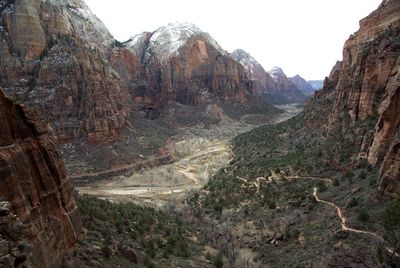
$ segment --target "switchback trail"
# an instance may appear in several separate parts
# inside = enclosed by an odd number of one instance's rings
[[[382,240],[382,238],[378,235],[376,233],[364,230],[357,229],[346,226],[346,219],[344,216],[343,210],[338,206],[335,204],[331,202],[319,199],[317,192],[318,191],[317,187],[314,187],[313,191],[313,195],[317,202],[327,204],[335,208],[336,211],[341,223],[341,226],[342,230],[348,231],[352,232],[357,233],[367,234],[379,239],[380,240]]]
[[[318,191],[317,187],[313,187],[313,195],[317,202],[322,203],[324,203],[333,207],[334,207],[341,222],[341,226],[342,230],[352,232],[354,233],[365,234],[369,235],[376,239],[380,242],[384,242],[384,239],[376,233],[364,230],[353,228],[346,226],[346,219],[344,216],[343,210],[340,207],[333,203],[325,200],[321,200],[317,195]],[[385,250],[396,257],[397,258],[399,258],[399,254],[394,251],[394,250],[390,248],[385,246]]]

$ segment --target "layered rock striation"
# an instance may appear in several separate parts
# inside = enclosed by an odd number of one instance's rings
[[[328,94],[335,93],[332,111],[329,117],[329,132],[340,132],[347,126],[343,122],[349,121],[352,125],[364,120],[378,119],[372,134],[372,138],[364,137],[362,143],[362,149],[359,156],[367,159],[370,163],[379,167],[381,180],[380,189],[381,193],[400,193],[400,74],[400,2],[395,0],[385,0],[379,8],[364,19],[360,21],[360,29],[346,41],[343,52],[343,61],[335,66],[329,78],[325,79],[325,85],[321,92]]]
[[[92,141],[106,141],[115,139],[120,128],[124,126],[130,116],[131,104],[127,89],[121,81],[119,75],[111,66],[109,62],[109,55],[114,44],[114,39],[100,20],[94,15],[82,0],[70,0],[52,1],[36,0],[8,1],[2,0],[0,6],[1,17],[0,24],[0,84],[4,89],[5,93],[11,98],[37,108],[43,112],[44,118],[52,129],[58,141],[67,141],[80,138],[86,138]]]
[[[224,104],[238,103],[245,104],[255,94],[243,67],[230,57],[209,34],[202,31],[195,25],[188,23],[172,23],[164,27],[161,27],[152,33],[145,32],[134,37],[127,43],[127,49],[132,52],[140,62],[142,67],[140,75],[131,75],[135,72],[126,72],[124,77],[131,82],[130,92],[136,106],[148,111],[162,108],[169,102],[177,102],[187,105],[201,105],[213,102]]]
[[[66,171],[55,146],[48,133],[46,126],[38,119],[37,112],[25,106],[15,104],[0,91],[0,267],[61,267],[65,256],[69,254],[76,243],[82,228],[79,211],[72,196],[72,190],[66,177]]]

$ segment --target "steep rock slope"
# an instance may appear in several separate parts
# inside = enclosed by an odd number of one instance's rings
[[[300,91],[296,84],[291,81],[286,75],[280,67],[274,67],[268,72],[273,79],[275,83],[275,87],[272,93],[274,95],[278,97],[278,101],[280,99],[282,103],[299,102],[303,102],[306,98],[304,94]]]
[[[256,59],[253,58],[250,54],[245,51],[241,49],[238,49],[234,51],[229,55],[233,58],[238,62],[244,67],[247,74],[250,78],[253,84],[253,89],[254,87],[257,91],[264,92],[268,92],[272,91],[276,87],[273,79],[265,70],[260,63],[258,63]]]
[[[92,13],[82,0],[62,1],[27,0],[17,1],[9,1],[1,0],[0,5],[1,18],[0,23],[0,86],[4,87],[5,92],[8,96],[38,108],[43,112],[58,141],[66,141],[82,137],[94,141],[113,140],[117,135],[118,129],[122,127],[130,115],[130,104],[126,88],[122,84],[117,73],[110,67],[107,58],[114,40],[102,22]]]
[[[61,267],[64,257],[72,248],[77,241],[81,228],[81,223],[79,211],[71,194],[71,189],[66,176],[66,172],[54,144],[49,137],[46,126],[40,121],[34,111],[23,106],[17,105],[5,97],[0,90],[0,224],[0,267]]]
[[[298,85],[286,76],[281,68],[276,67],[269,72],[266,72],[262,66],[248,53],[243,50],[239,49],[232,52],[230,55],[233,58],[244,67],[247,75],[250,78],[252,87],[258,93],[266,94],[268,99],[272,102],[281,104],[282,103],[301,102],[305,100],[305,96],[301,90],[304,86],[304,84]]]
[[[378,118],[375,129],[372,134],[363,138],[359,157],[367,158],[370,163],[381,167],[381,180],[380,191],[390,193],[399,192],[400,172],[400,115],[400,79],[399,75],[400,67],[400,2],[395,0],[385,0],[379,8],[364,19],[360,21],[360,30],[350,37],[345,44],[343,52],[343,62],[334,69],[334,80],[328,78],[322,91],[328,92],[334,89],[335,98],[332,111],[329,118],[329,132],[342,131],[346,129],[346,120],[353,124],[371,117]]]
[[[308,96],[313,95],[315,90],[312,86],[312,85],[299,75],[289,78],[289,80],[294,83],[299,90],[306,96]]]
[[[130,91],[136,105],[140,105],[144,109],[157,109],[172,101],[190,105],[201,105],[213,100],[223,104],[238,103],[245,104],[254,93],[247,78],[244,68],[230,57],[209,34],[202,31],[195,25],[188,23],[172,23],[158,29],[152,33],[143,33],[132,38],[127,45],[129,50],[133,52],[143,65],[142,76],[134,81]]]

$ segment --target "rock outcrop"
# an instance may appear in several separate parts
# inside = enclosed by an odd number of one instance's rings
[[[342,122],[347,118],[352,124],[370,118],[377,118],[377,123],[373,135],[372,142],[365,138],[363,144],[365,150],[359,157],[366,157],[371,164],[380,167],[381,179],[380,189],[381,193],[391,193],[400,192],[400,74],[400,2],[396,0],[385,0],[379,8],[364,19],[360,21],[360,30],[350,37],[345,44],[343,52],[343,61],[336,66],[332,72],[330,78],[326,79],[322,92],[330,92],[334,89],[335,98],[332,111],[329,118],[329,128],[331,132],[342,131],[345,126]]]
[[[0,84],[4,89],[5,93],[11,98],[37,108],[43,112],[44,118],[52,129],[58,141],[67,141],[79,138],[87,138],[92,142],[113,140],[117,135],[119,130],[130,117],[131,105],[128,93],[118,74],[110,65],[108,60],[114,40],[102,22],[92,13],[84,2],[80,0],[63,0],[57,1],[31,0],[11,1],[1,0],[0,5],[1,18],[0,23]]]
[[[61,267],[64,257],[72,251],[82,229],[79,211],[75,204],[65,170],[56,148],[49,136],[46,126],[37,118],[37,112],[24,106],[14,104],[11,100],[7,99],[0,90],[0,245],[0,267]]]

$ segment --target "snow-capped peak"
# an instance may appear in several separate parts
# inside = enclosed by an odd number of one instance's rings
[[[207,33],[203,32],[200,28],[195,25],[191,23],[183,22],[175,22],[159,28],[153,33],[150,39],[149,47],[154,54],[159,58],[161,62],[164,62],[178,51],[178,49],[186,43],[188,39],[194,36],[201,36],[207,39],[209,43],[224,54],[227,54],[212,37]]]
[[[262,68],[260,64],[248,53],[242,49],[236,49],[230,54],[232,58],[236,60],[238,62],[244,67],[248,75],[250,75],[251,78],[255,78],[252,76],[257,65],[258,66]]]
[[[280,77],[284,77],[285,75],[285,74],[281,68],[276,66],[274,67],[268,72],[273,79],[275,80],[279,78]]]

